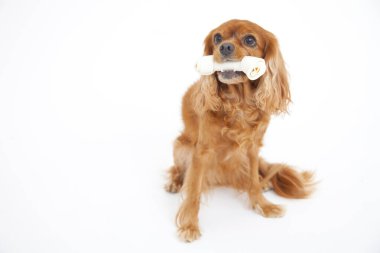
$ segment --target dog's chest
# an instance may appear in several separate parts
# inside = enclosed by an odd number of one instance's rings
[[[251,110],[246,110],[239,108],[237,108],[224,114],[223,121],[222,134],[232,137],[231,134],[236,135],[253,135],[257,127],[260,123],[260,115],[258,112]]]

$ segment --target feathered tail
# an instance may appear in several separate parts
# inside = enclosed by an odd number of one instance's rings
[[[309,171],[298,172],[289,166],[285,164],[274,163],[270,164],[260,157],[259,170],[260,168],[260,173],[263,179],[261,182],[262,187],[269,185],[278,195],[288,198],[306,198],[312,193],[314,189],[315,183],[313,179],[313,173]]]

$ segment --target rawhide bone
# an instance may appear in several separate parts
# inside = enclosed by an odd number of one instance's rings
[[[261,58],[251,56],[247,56],[243,57],[241,61],[228,61],[220,63],[219,62],[215,62],[212,55],[207,55],[209,56],[204,56],[197,61],[196,67],[197,71],[202,75],[210,75],[217,71],[222,71],[220,72],[229,71],[241,71],[245,73],[250,80],[256,80],[265,73],[266,69],[265,60]]]

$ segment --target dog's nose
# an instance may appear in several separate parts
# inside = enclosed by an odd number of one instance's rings
[[[219,49],[221,54],[224,56],[228,56],[232,54],[234,52],[234,48],[235,48],[233,44],[231,43],[225,43],[221,45]]]

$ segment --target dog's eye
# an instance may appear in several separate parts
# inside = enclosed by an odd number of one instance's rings
[[[251,35],[247,35],[244,39],[244,43],[249,46],[252,47],[256,45],[256,39]]]
[[[221,33],[220,35],[219,33],[214,36],[214,41],[215,45],[220,44],[218,43],[222,42],[222,38]]]

